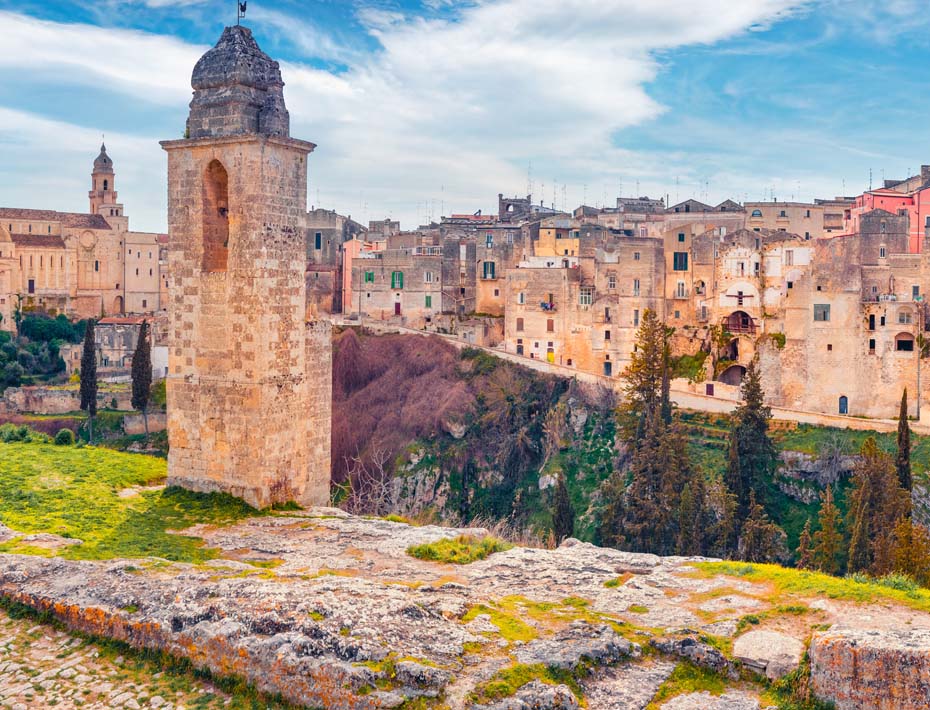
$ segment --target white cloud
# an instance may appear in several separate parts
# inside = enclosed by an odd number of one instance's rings
[[[4,158],[0,163],[0,183],[3,195],[3,206],[85,212],[88,208],[87,192],[90,188],[90,174],[101,140],[100,131],[42,117],[32,113],[0,107],[0,144]],[[166,194],[166,159],[157,141],[124,133],[109,132],[105,135],[108,153],[113,159],[116,172],[116,188],[131,220],[131,228],[152,231],[164,229]]]
[[[532,162],[538,197],[544,181],[549,202],[554,179],[569,185],[568,204],[581,200],[587,182],[589,195],[602,199],[600,185],[616,185],[620,176],[640,169],[644,177],[674,174],[654,157],[615,149],[610,142],[613,132],[655,118],[664,110],[645,90],[661,69],[661,53],[688,45],[707,45],[766,26],[806,4],[799,0],[604,0],[484,0],[462,7],[452,20],[367,13],[358,16],[381,45],[380,51],[362,56],[326,38],[308,22],[292,21],[266,10],[251,17],[257,38],[267,35],[269,24],[307,52],[348,63],[348,70],[337,75],[297,64],[283,64],[293,134],[320,144],[311,161],[311,200],[315,202],[318,188],[322,203],[362,219],[394,214],[411,226],[429,199],[460,211],[492,207],[497,192],[519,193],[525,188],[527,163]],[[175,39],[130,31],[44,22],[9,13],[0,13],[6,40],[0,47],[0,67],[26,72],[53,71],[77,83],[104,83],[130,96],[173,106],[188,102],[190,69],[205,48],[187,45]],[[164,185],[152,184],[150,200],[161,205]]]

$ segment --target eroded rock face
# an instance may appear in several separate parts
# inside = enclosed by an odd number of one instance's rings
[[[930,706],[930,631],[923,629],[895,629],[883,631],[836,627],[828,631],[814,636],[810,650],[812,685],[818,696],[835,703],[838,710],[924,710]]]

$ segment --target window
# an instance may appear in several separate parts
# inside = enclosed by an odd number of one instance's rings
[[[881,246],[879,250],[879,258],[886,258],[886,248],[887,247]]]
[[[517,318],[516,321],[516,330],[521,333],[524,329],[524,319],[522,318]]]
[[[686,289],[684,281],[677,281],[676,296],[678,298],[684,298],[686,295]]]
[[[513,232],[507,232],[506,235],[506,243],[509,245],[513,245],[514,241],[514,236]]]
[[[99,261],[95,261],[94,264],[94,270],[95,272],[99,272]]]
[[[495,279],[495,262],[491,261],[484,261],[483,264],[483,279]]]
[[[640,259],[640,252],[634,252],[633,259],[634,257],[634,261],[639,261]]]
[[[604,340],[606,341],[610,341],[611,339],[611,331],[609,330],[605,330],[604,335]]]
[[[920,289],[919,285],[912,285],[912,299],[915,300],[919,300],[920,296]]]
[[[315,235],[315,248],[316,250],[320,250],[322,246],[322,233],[320,232],[316,232]]]
[[[493,246],[493,233],[489,232],[486,235],[486,247],[488,248],[492,248]]]
[[[616,288],[616,276],[614,275],[609,275],[608,278],[608,289],[612,290]]]
[[[428,308],[432,308],[432,295],[425,295],[425,307]]]
[[[374,283],[375,277],[374,271],[364,271],[364,283]]]
[[[35,283],[34,279],[29,279],[28,282],[28,293],[30,294],[34,294],[35,292]]]
[[[391,289],[403,289],[403,271],[393,271],[391,275]]]
[[[880,224],[880,231],[881,233],[885,233],[886,231],[886,222],[884,221],[883,220]]]
[[[676,319],[680,319],[680,311],[676,310],[674,312],[674,318]]]
[[[804,236],[805,241],[810,240],[811,236],[809,231],[805,231]]]
[[[548,332],[554,332],[554,320],[552,319],[547,319],[546,326],[547,333]]]
[[[875,328],[875,315],[870,313],[868,322],[869,324],[869,330],[874,332]]]
[[[811,216],[811,210],[807,208],[805,216],[806,218],[810,218]]]
[[[753,266],[754,266],[754,272],[757,276],[760,272],[760,262],[755,262]]]
[[[828,322],[830,319],[830,304],[814,304],[814,322]]]
[[[580,290],[579,300],[579,304],[587,306],[591,305],[593,302],[593,288],[589,287],[582,287]]]
[[[786,210],[781,210],[779,216],[782,217],[786,217]]]
[[[147,301],[148,300],[144,299],[142,301],[142,307],[145,308],[147,307]]]
[[[639,323],[639,311],[638,309],[634,309],[633,314],[633,325],[638,327]]]
[[[139,270],[137,267],[135,270],[135,275],[138,276],[139,276]]]
[[[518,295],[518,304],[520,305],[524,305],[525,303],[525,293],[523,292],[519,292]]]
[[[685,242],[685,234],[683,233],[679,233],[678,236],[678,242],[682,243]]]
[[[433,273],[430,271],[426,271],[428,272],[424,272],[424,282],[427,283],[432,283],[433,281]]]
[[[909,336],[898,336],[896,339],[896,351],[903,352],[913,352],[914,348],[914,340]]]
[[[832,352],[833,347],[832,344],[827,344],[827,350],[828,352]]]
[[[495,297],[499,297],[500,296],[500,292],[499,289],[494,289],[494,295]]]
[[[794,263],[794,254],[793,250],[785,250],[785,264],[791,267]]]
[[[876,345],[876,340],[874,339],[869,339],[868,343],[869,347],[869,351],[871,355],[875,353]]]
[[[634,279],[633,284],[633,295],[635,296],[639,296],[640,294],[640,280],[638,279]]]
[[[751,217],[756,218],[760,218],[763,216],[761,210],[757,209],[756,209],[752,211],[751,216]]]
[[[905,310],[899,312],[898,317],[898,323],[903,325],[907,325],[911,324],[912,320],[912,315],[910,311]]]
[[[675,252],[673,255],[673,269],[676,271],[688,271],[688,252]]]

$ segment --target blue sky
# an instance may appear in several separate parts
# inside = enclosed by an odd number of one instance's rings
[[[264,50],[282,62],[293,135],[319,144],[310,161],[310,202],[365,220],[393,216],[409,227],[442,213],[496,209],[496,193],[524,194],[531,182],[535,197],[564,206],[612,203],[618,193],[719,200],[806,199],[856,193],[885,178],[902,177],[930,161],[930,93],[924,68],[930,65],[930,16],[924,0],[306,0],[250,0],[246,19]],[[90,166],[103,133],[117,168],[117,185],[134,229],[161,230],[165,228],[165,158],[156,141],[183,133],[192,65],[236,16],[233,0],[0,0],[0,206],[85,210]]]

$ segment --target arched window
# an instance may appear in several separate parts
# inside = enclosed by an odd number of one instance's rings
[[[202,270],[208,272],[227,271],[229,233],[228,214],[228,176],[226,170],[219,161],[213,160],[207,167],[204,177],[203,188],[203,255]]]
[[[844,415],[848,414],[848,398],[844,395],[839,397],[839,414]]]
[[[757,209],[756,209],[752,211],[751,216],[752,217],[759,217],[761,218],[763,216],[761,210]]]
[[[103,191],[107,191],[108,189],[108,180],[106,179],[104,179],[103,184]]]

